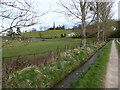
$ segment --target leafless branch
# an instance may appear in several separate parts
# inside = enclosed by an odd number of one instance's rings
[[[20,27],[27,27],[37,24],[39,20],[38,21],[39,17],[40,17],[47,13],[48,12],[45,12],[40,15],[39,14],[37,11],[38,11],[31,2],[26,0],[23,0],[19,1],[21,0],[17,0],[12,2],[2,1],[0,3],[0,17],[2,17],[4,21],[3,22],[7,21],[11,22],[9,23],[9,27],[5,28],[3,28],[5,26],[2,26],[3,30],[0,32],[1,33],[8,30],[9,28]]]
[[[66,14],[74,19],[78,19],[79,21],[80,23],[81,21],[82,31],[83,33],[83,37],[86,37],[86,28],[87,24],[89,24],[94,21],[95,15],[95,13],[91,14],[93,13],[90,13],[94,11],[90,11],[90,8],[92,3],[87,1],[88,0],[69,0],[66,4],[64,1],[60,0],[59,1],[59,3],[58,4],[63,7],[65,11],[65,16]]]

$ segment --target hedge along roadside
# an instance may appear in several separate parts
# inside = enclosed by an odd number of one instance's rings
[[[72,82],[71,84],[71,88],[104,88],[104,84],[105,72],[107,63],[109,59],[109,55],[112,41],[111,43],[110,41],[108,44],[104,49],[101,54],[95,62],[86,72],[82,73],[81,78],[80,76],[76,82]]]
[[[66,76],[73,70],[81,65],[86,61],[87,61],[89,57],[90,57],[101,47],[106,43],[98,43],[95,45],[89,45],[84,48],[79,48],[79,47],[75,49],[66,51],[67,52],[61,53],[60,57],[55,59],[51,60],[45,64],[43,64],[32,66],[25,68],[19,69],[21,70],[13,71],[9,76],[9,80],[8,78],[7,82],[3,82],[3,87],[12,88],[50,88],[52,87]]]

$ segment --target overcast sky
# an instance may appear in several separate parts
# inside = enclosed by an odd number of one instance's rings
[[[39,13],[49,11],[48,13],[41,17],[40,18],[40,23],[42,23],[31,27],[31,28],[35,27],[33,28],[39,29],[40,26],[52,27],[53,26],[53,22],[55,22],[56,26],[61,25],[65,25],[69,27],[70,26],[74,25],[73,22],[69,21],[65,15],[60,13],[52,12],[54,11],[58,11],[62,9],[56,2],[60,1],[58,0],[33,0],[36,7],[39,11]],[[118,3],[120,0],[115,0],[115,2],[112,9],[112,13],[114,14],[113,19],[118,19]],[[63,1],[67,1],[69,0],[65,0]]]
[[[56,2],[60,1],[58,0],[34,0],[34,1],[37,6],[39,10],[44,11],[42,10],[47,11],[49,11],[49,13],[48,13],[42,17],[40,18],[41,22],[41,25],[46,26],[52,26],[53,24],[54,21],[57,27],[58,24],[59,25],[66,25],[70,26],[74,25],[74,23],[68,20],[66,16],[64,14],[53,12],[54,11],[58,11],[62,9],[63,8],[59,6]],[[112,10],[113,15],[113,19],[118,19],[118,3],[120,0],[114,0],[114,4]],[[63,1],[67,1],[69,0],[65,0]]]

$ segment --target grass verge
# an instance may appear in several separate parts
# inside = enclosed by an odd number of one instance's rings
[[[120,45],[116,40],[115,44],[116,43],[119,54],[120,54]]]
[[[55,59],[51,60],[45,64],[36,65],[25,68],[24,68],[11,72],[7,81],[5,82],[3,82],[3,87],[6,88],[50,88],[52,87],[66,76],[76,68],[78,67],[86,61],[95,51],[105,43],[98,43],[100,44],[93,45],[89,45],[84,48],[77,48],[73,50],[69,50],[63,53],[61,53],[60,57]]]
[[[102,52],[95,62],[91,67],[92,68],[90,68],[85,72],[81,75],[81,78],[80,76],[76,82],[72,82],[71,84],[71,88],[104,88],[103,82],[104,84],[104,79],[105,71],[109,56],[111,46],[111,42],[109,43],[108,44],[105,48],[104,48]]]

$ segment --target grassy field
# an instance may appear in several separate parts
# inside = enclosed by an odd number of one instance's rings
[[[50,61],[45,64],[41,64],[27,67],[24,68],[24,67],[18,69],[11,72],[9,77],[12,77],[7,80],[8,81],[3,82],[3,87],[10,88],[48,88],[52,87],[66,76],[73,70],[81,65],[93,54],[96,50],[104,44],[105,43],[99,43],[95,45],[88,45],[84,48],[79,48],[81,47],[72,50],[68,50],[62,53],[61,54],[59,58],[56,58]],[[73,43],[75,43],[74,41]]]
[[[40,32],[42,36],[44,38],[51,38],[60,37],[62,33],[63,35],[64,33],[67,34],[71,33],[72,30],[50,30],[48,31],[44,31],[32,32],[22,33],[22,36],[33,37],[40,37],[39,34]]]
[[[107,64],[110,51],[111,45],[111,41],[104,49],[93,65],[92,65],[90,69],[83,73],[81,77],[80,76],[76,82],[71,83],[71,88],[104,88],[104,84],[103,86],[104,81],[105,69]]]
[[[25,55],[36,54],[44,53],[49,51],[53,51],[57,49],[58,48],[61,50],[65,48],[65,46],[72,47],[78,45],[80,45],[80,40],[74,40],[74,42],[72,41],[67,40],[69,41],[64,40],[66,41],[60,40],[62,41],[34,41],[30,42],[26,41],[22,41],[9,43],[4,43],[3,45],[5,46],[2,48],[3,52],[2,55],[3,53],[3,58],[8,57],[13,57],[21,55]]]

